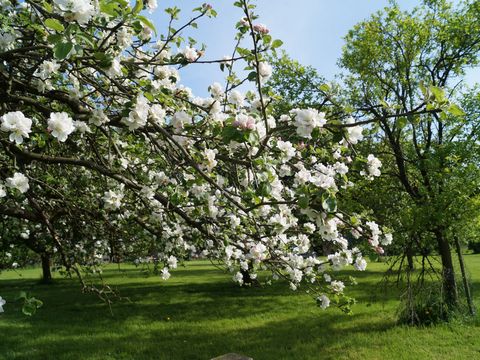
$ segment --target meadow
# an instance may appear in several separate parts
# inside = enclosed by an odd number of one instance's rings
[[[359,301],[353,308],[353,315],[347,315],[335,309],[324,311],[315,305],[312,296],[301,291],[293,292],[284,284],[253,288],[240,288],[231,281],[231,276],[202,261],[193,261],[174,271],[171,280],[162,281],[159,276],[145,273],[131,265],[108,265],[104,271],[105,280],[116,287],[127,300],[118,300],[112,305],[113,317],[108,307],[95,296],[81,293],[78,282],[55,275],[54,284],[44,285],[39,283],[40,272],[37,268],[0,273],[0,295],[6,299],[5,312],[0,315],[0,359],[207,359],[234,351],[257,359],[416,359],[480,359],[480,316],[466,323],[461,321],[421,328],[397,325],[396,316],[400,293],[393,285],[386,290],[381,281],[387,265],[380,263],[370,263],[365,273],[354,272],[359,284],[348,291]],[[44,302],[44,306],[31,318],[23,315],[15,298],[21,290],[27,290]],[[466,259],[471,277],[476,303],[479,306],[480,280],[480,255],[467,255]]]

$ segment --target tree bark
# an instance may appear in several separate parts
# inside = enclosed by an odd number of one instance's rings
[[[42,253],[41,255],[42,273],[42,282],[47,283],[53,282],[52,281],[52,277],[50,265],[51,265],[51,259],[50,254],[46,253]]]
[[[460,242],[457,236],[455,235],[454,237],[456,249],[462,275],[462,277],[465,293],[467,299],[467,303],[469,308],[469,311],[472,316],[475,315],[475,311],[469,286],[468,281],[466,274],[466,271],[462,252]]]
[[[436,237],[439,255],[441,256],[442,266],[443,296],[446,303],[450,308],[454,308],[458,306],[458,295],[454,269],[452,257],[449,244],[447,239],[446,239],[445,235],[441,229],[438,229],[434,232]]]
[[[405,252],[406,250],[406,252],[408,271],[413,271],[414,269],[414,260],[413,255],[412,242],[408,243]]]

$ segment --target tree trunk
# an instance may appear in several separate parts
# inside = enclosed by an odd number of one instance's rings
[[[469,311],[472,316],[475,315],[475,311],[469,286],[467,276],[462,252],[460,242],[457,236],[455,235],[454,237],[456,249],[462,275],[463,283],[468,306],[469,307]]]
[[[414,269],[414,261],[413,254],[412,243],[408,243],[406,250],[406,252],[408,271],[413,271]]]
[[[240,271],[243,276],[243,281],[244,285],[251,286],[258,286],[259,284],[258,280],[256,278],[254,279],[251,278],[250,274],[250,270],[254,269],[250,261],[249,263],[249,271],[246,271],[242,269]]]
[[[42,274],[42,282],[47,283],[53,282],[52,281],[52,277],[50,265],[51,260],[50,256],[51,255],[47,253],[43,253],[41,254]]]
[[[451,308],[457,307],[458,303],[458,298],[457,287],[455,278],[455,274],[452,257],[449,244],[442,230],[436,230],[435,234],[437,241],[438,251],[442,261],[442,271],[443,293],[444,299],[447,305]]]

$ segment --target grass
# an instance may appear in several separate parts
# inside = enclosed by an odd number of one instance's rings
[[[239,288],[231,282],[230,275],[225,274],[206,263],[197,261],[177,270],[169,281],[164,282],[156,276],[146,276],[132,266],[123,265],[121,272],[114,266],[107,267],[105,275],[109,283],[117,286],[123,296],[128,296],[132,302],[122,301],[113,304],[113,318],[107,307],[94,296],[81,294],[77,283],[57,276],[54,285],[42,285],[38,283],[39,269],[30,269],[19,272],[8,271],[0,274],[0,295],[7,299],[6,312],[0,316],[0,359],[207,359],[229,352],[235,352],[251,356],[256,360],[267,359],[474,359],[480,358],[480,318],[467,325],[459,323],[421,328],[413,328],[395,325],[395,312],[398,305],[398,291],[392,290],[385,294],[378,284],[387,265],[370,263],[367,273],[356,273],[359,286],[350,289],[359,302],[354,307],[354,315],[349,316],[333,309],[324,311],[318,308],[308,294],[291,291],[283,284],[253,289]],[[27,317],[21,314],[19,305],[13,301],[20,290],[28,290],[46,303],[34,317]],[[480,291],[480,256],[468,255],[466,259],[471,273],[474,295]]]

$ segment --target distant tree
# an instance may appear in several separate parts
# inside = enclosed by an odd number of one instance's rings
[[[285,51],[271,55],[269,60],[273,68],[272,75],[268,81],[267,85],[276,98],[275,105],[275,112],[280,115],[288,112],[294,108],[303,108],[307,107],[321,109],[327,102],[324,90],[322,92],[322,87],[325,83],[325,79],[318,74],[317,70],[310,66],[301,65],[297,60],[291,58]]]
[[[401,11],[398,5],[394,4],[357,25],[348,33],[340,65],[350,73],[343,79],[350,92],[349,100],[357,110],[355,116],[359,119],[374,119],[376,124],[372,131],[370,146],[382,155],[383,171],[389,177],[382,190],[374,189],[379,198],[385,198],[403,222],[399,228],[406,241],[414,242],[417,249],[433,247],[441,258],[444,303],[454,309],[458,304],[458,294],[451,248],[453,241],[451,231],[460,220],[465,204],[479,192],[479,147],[478,140],[480,124],[478,106],[458,106],[464,99],[464,93],[469,91],[460,84],[467,68],[477,64],[480,47],[480,1],[463,1],[456,7],[444,0],[424,1],[422,6],[410,12]],[[471,96],[470,103],[479,96],[475,92]]]

